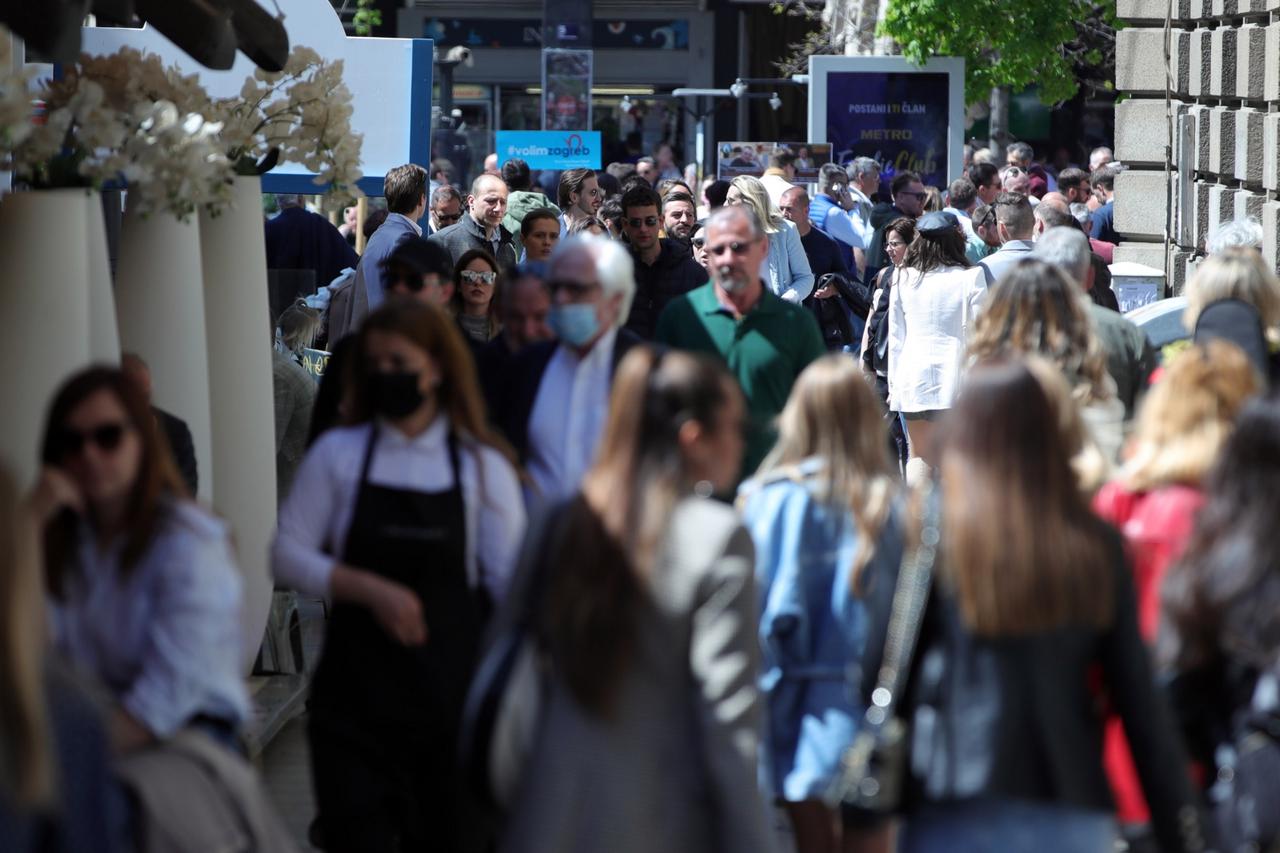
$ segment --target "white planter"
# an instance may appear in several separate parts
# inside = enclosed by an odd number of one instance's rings
[[[157,213],[144,218],[128,208],[122,221],[115,291],[121,348],[137,353],[150,365],[155,405],[183,419],[191,429],[197,462],[200,500],[207,503],[212,498],[216,472],[212,463],[209,379],[206,341],[199,230],[195,219],[182,223],[169,214]]]
[[[39,468],[39,447],[46,414],[54,392],[70,374],[90,364],[89,327],[88,264],[85,248],[88,235],[86,198],[92,197],[83,188],[11,193],[0,200],[0,359],[0,407],[4,425],[0,432],[0,462],[10,470],[21,488],[31,485]]]
[[[213,437],[214,509],[233,526],[245,589],[246,667],[251,665],[261,641],[271,603],[273,585],[269,559],[269,547],[276,520],[275,434],[270,325],[260,179],[253,177],[237,177],[231,206],[217,216],[199,215]]]
[[[97,192],[86,195],[87,225],[88,300],[89,314],[89,353],[93,362],[119,365],[121,352],[108,250],[102,199]]]

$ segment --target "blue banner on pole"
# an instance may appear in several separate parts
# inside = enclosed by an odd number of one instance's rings
[[[520,159],[525,161],[531,169],[560,170],[575,168],[602,169],[602,146],[600,131],[498,131],[496,135],[496,149],[500,166],[509,159]]]

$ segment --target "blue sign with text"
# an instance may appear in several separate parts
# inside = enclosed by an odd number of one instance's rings
[[[510,159],[523,159],[531,169],[562,170],[577,168],[602,169],[602,150],[601,133],[597,131],[497,131],[496,136],[496,150],[500,166]]]
[[[947,73],[836,72],[827,77],[827,138],[834,146],[834,162],[845,164],[860,156],[875,158],[882,166],[882,177],[889,179],[900,171],[915,171],[926,185],[945,187],[948,182],[949,79]]]

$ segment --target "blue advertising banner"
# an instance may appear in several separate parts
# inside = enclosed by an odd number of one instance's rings
[[[496,149],[500,166],[511,158],[525,160],[531,169],[560,170],[575,168],[602,169],[602,146],[600,131],[497,131],[496,136]]]
[[[945,188],[960,169],[959,147],[963,128],[963,61],[950,58],[936,59],[921,68],[896,57],[812,57],[811,66],[810,116],[812,137],[832,143],[834,163],[847,164],[857,157],[871,157],[881,164],[883,178],[887,180],[902,171],[918,172],[924,184]]]

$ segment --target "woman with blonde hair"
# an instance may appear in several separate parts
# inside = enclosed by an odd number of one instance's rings
[[[1082,291],[1057,268],[1039,259],[1024,259],[1014,266],[991,287],[969,345],[969,356],[975,361],[1037,353],[1055,365],[1068,381],[1090,437],[1110,465],[1116,464],[1123,441],[1124,404],[1116,396],[1114,381],[1107,372],[1105,356],[1090,322]]]
[[[1187,284],[1183,323],[1198,342],[1213,337],[1223,338],[1237,344],[1254,360],[1266,379],[1273,383],[1280,380],[1280,282],[1256,249],[1234,246],[1204,260]],[[1165,348],[1166,360],[1177,354],[1181,346],[1177,342]]]
[[[739,176],[732,181],[725,200],[726,205],[745,205],[753,211],[760,222],[769,242],[769,251],[764,265],[761,270],[761,277],[774,294],[788,301],[799,304],[812,293],[815,279],[799,234],[794,224],[784,219],[776,204],[771,200],[764,185],[759,179],[749,176]]]
[[[878,396],[854,360],[830,354],[803,370],[781,415],[778,441],[755,477],[740,488],[742,513],[757,546],[756,575],[761,600],[760,635],[764,659],[762,683],[770,713],[760,758],[774,798],[783,803],[792,824],[798,853],[888,850],[889,835],[883,826],[842,824],[822,800],[837,773],[841,757],[853,739],[865,710],[845,681],[847,662],[861,658],[868,619],[862,602],[864,573],[901,560],[903,515],[897,482],[885,445],[886,429]]]
[[[1188,281],[1185,294],[1187,303],[1182,316],[1185,329],[1194,331],[1201,312],[1211,303],[1225,299],[1235,299],[1248,303],[1257,310],[1264,329],[1273,345],[1280,341],[1280,282],[1266,264],[1258,251],[1244,247],[1233,247],[1203,260],[1195,273]]]
[[[84,850],[116,851],[123,822],[123,798],[110,775],[106,732],[93,704],[55,660],[46,659],[47,629],[34,526],[30,510],[37,510],[44,496],[33,497],[32,506],[21,505],[10,477],[0,470],[0,839],[7,853],[73,853]]]
[[[1140,628],[1146,642],[1156,642],[1161,592],[1166,569],[1180,558],[1204,501],[1203,482],[1231,433],[1237,413],[1259,391],[1259,379],[1245,354],[1227,341],[1212,341],[1186,349],[1168,365],[1140,408],[1128,459],[1117,478],[1103,487],[1093,501],[1094,510],[1123,533],[1133,562]],[[1122,732],[1114,719],[1109,725],[1106,749],[1107,766],[1116,795],[1120,821],[1138,827],[1148,819]]]

